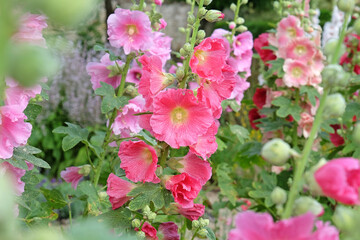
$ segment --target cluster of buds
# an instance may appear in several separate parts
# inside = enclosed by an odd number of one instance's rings
[[[207,232],[206,228],[209,224],[209,219],[198,218],[200,219],[196,220],[193,220],[192,223],[192,229],[198,238],[203,239],[207,239],[208,230]]]

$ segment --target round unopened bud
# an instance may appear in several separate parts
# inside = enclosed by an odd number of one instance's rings
[[[206,13],[205,18],[208,22],[213,22],[222,21],[220,20],[224,19],[224,15],[221,11],[217,10],[210,10]]]
[[[236,23],[232,21],[232,22],[229,23],[229,29],[231,29],[231,30],[235,28],[236,27]]]
[[[104,200],[108,198],[108,194],[104,191],[102,191],[98,193],[98,195],[100,199],[100,200]]]
[[[358,18],[355,22],[353,26],[354,30],[356,34],[360,35],[360,18]]]
[[[242,25],[240,26],[235,29],[239,32],[244,32],[248,30],[248,28],[246,26]]]
[[[234,12],[235,12],[237,7],[236,4],[232,3],[231,2],[230,9]]]
[[[148,205],[143,208],[143,212],[145,215],[149,215],[151,212],[151,210],[149,206]]]
[[[183,48],[182,47],[179,51],[179,52],[182,57],[186,57],[188,54],[188,52]]]
[[[243,4],[247,4],[248,2],[248,0],[242,0],[241,4],[242,3]]]
[[[190,52],[192,51],[192,48],[190,43],[185,43],[184,47],[183,47],[185,51]]]
[[[133,219],[132,222],[132,227],[135,228],[140,228],[141,224],[140,220],[138,219]]]
[[[355,144],[359,145],[360,147],[360,122],[358,122],[358,124],[357,122],[353,131],[352,138]]]
[[[329,59],[333,56],[333,52],[334,53],[338,43],[338,39],[329,39],[331,40],[327,41],[324,47],[323,51],[325,56]],[[341,44],[340,54],[338,55],[342,56],[345,53],[346,49],[345,45],[343,44]]]
[[[291,150],[290,145],[285,142],[281,139],[275,138],[266,143],[262,148],[261,152],[261,156],[268,162],[271,164],[278,166],[284,165],[288,160],[291,156]]]
[[[344,206],[338,205],[335,210],[335,212],[332,218],[333,221],[338,229],[344,231],[351,231],[356,227],[355,214],[354,210],[350,208]]]
[[[137,239],[145,239],[146,236],[144,232],[142,231],[138,231],[136,234]]]
[[[310,192],[310,194],[314,196],[318,196],[323,194],[321,187],[320,187],[315,179],[314,174],[319,168],[326,164],[327,161],[323,158],[317,163],[317,164],[312,167],[309,171],[305,172],[304,176],[307,187]]]
[[[208,226],[209,222],[209,220],[207,219],[200,218],[199,221],[200,228],[204,228],[204,227]]]
[[[236,23],[239,25],[243,24],[245,22],[244,18],[240,17],[239,16],[236,20]]]
[[[200,226],[200,222],[197,220],[193,220],[192,223],[192,228],[195,229],[199,228]]]
[[[197,34],[197,39],[199,40],[203,40],[205,38],[206,34],[204,30],[199,30]]]
[[[350,75],[346,73],[340,65],[336,64],[332,64],[325,67],[321,74],[323,83],[328,87],[346,87],[349,81]]]
[[[138,94],[137,88],[136,88],[132,85],[127,85],[125,89],[125,93],[131,96],[132,97],[136,97]]]
[[[179,30],[181,33],[185,33],[186,31],[184,27],[180,27]]]
[[[204,0],[204,3],[202,3],[206,6],[210,4],[211,4],[212,0]]]
[[[195,19],[194,14],[193,16],[192,14],[188,16],[187,21],[190,25],[194,24],[195,23]]]
[[[155,214],[157,213],[152,212],[147,215],[149,216],[147,216],[150,221],[156,220],[155,219],[157,215]]]
[[[321,216],[324,212],[324,210],[321,204],[311,197],[303,196],[295,200],[293,210],[293,215],[297,216],[310,212],[316,216]]]
[[[208,233],[208,231],[204,228],[203,228],[199,230],[197,234],[199,238],[206,238]]]
[[[182,80],[185,74],[184,72],[184,68],[182,67],[178,67],[176,71],[176,77],[177,79]]]
[[[198,14],[200,18],[204,17],[207,12],[207,10],[203,7],[199,9]]]
[[[338,0],[337,5],[339,9],[340,10],[346,13],[351,13],[353,11],[355,4],[355,0]]]
[[[325,106],[323,115],[325,119],[333,118],[337,118],[342,116],[344,114],[346,106],[346,102],[344,98],[341,94],[337,93],[329,95],[326,99]]]
[[[285,190],[279,187],[275,187],[270,196],[273,203],[277,205],[282,205],[286,202],[287,198],[287,194]]]
[[[78,173],[84,176],[88,176],[91,170],[91,166],[87,164],[88,165],[83,165],[80,169]]]

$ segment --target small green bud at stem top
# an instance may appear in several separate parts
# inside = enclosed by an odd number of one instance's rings
[[[234,12],[235,12],[237,7],[236,4],[232,3],[231,2],[230,9]]]
[[[287,198],[287,194],[286,191],[279,187],[275,187],[270,196],[273,203],[275,203],[277,205],[282,205],[286,202]]]
[[[203,228],[199,230],[197,234],[199,238],[206,238],[208,233],[208,231],[204,228]]]
[[[185,43],[184,47],[183,47],[185,51],[190,52],[192,51],[192,48],[190,43]]]
[[[302,215],[308,212],[310,212],[316,216],[318,216],[322,214],[324,210],[321,204],[311,197],[303,196],[295,200],[293,210],[293,215],[296,216]]]
[[[239,17],[236,19],[236,23],[240,25],[244,23],[245,22],[244,18],[240,17]]]
[[[203,7],[201,8],[200,8],[198,13],[200,18],[204,17],[207,12],[207,10]]]
[[[346,106],[346,102],[344,98],[341,94],[337,93],[336,94],[332,94],[327,97],[326,100],[325,104],[324,113],[323,112],[324,119],[336,118],[340,117],[344,114]]]
[[[145,239],[146,236],[144,232],[140,231],[139,230],[136,234],[137,239]]]
[[[199,30],[197,35],[197,39],[199,40],[203,40],[205,38],[206,34],[204,30]]]
[[[135,228],[140,228],[141,224],[140,220],[139,219],[136,219],[132,220],[132,227]]]
[[[210,10],[206,13],[205,18],[208,22],[216,22],[222,20],[224,18],[224,14],[220,11],[216,10]]]
[[[195,229],[199,228],[200,226],[200,224],[198,220],[193,220],[192,223],[192,228]]]
[[[340,10],[346,13],[351,13],[353,10],[355,6],[355,0],[338,0],[337,5],[339,9]]]
[[[261,152],[261,156],[267,161],[272,164],[278,166],[284,165],[288,160],[291,156],[291,150],[290,145],[285,142],[281,139],[275,138],[266,143],[262,148]]]

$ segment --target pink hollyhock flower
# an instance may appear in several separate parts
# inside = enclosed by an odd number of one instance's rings
[[[230,45],[226,37],[227,35],[231,35],[231,32],[228,31],[220,28],[218,28],[214,30],[210,37],[212,38],[216,38],[221,39],[224,41],[224,45],[226,50],[226,55],[229,56],[230,54]]]
[[[194,207],[194,205],[193,200],[196,198],[202,187],[199,181],[188,174],[186,173],[182,173],[179,175],[175,175],[171,177],[166,181],[165,185],[166,189],[170,190],[171,191],[174,198],[175,202],[179,203],[183,208],[190,208]]]
[[[46,42],[42,34],[42,30],[47,27],[46,21],[46,17],[45,16],[26,13],[20,20],[19,28],[17,32],[13,35],[12,39],[16,42],[24,43],[28,43],[39,46],[44,47],[46,47]]]
[[[24,121],[27,117],[23,112],[23,106],[19,105],[6,105],[0,107],[0,159],[7,159],[12,157],[14,148],[24,145],[28,142],[27,141],[31,134],[32,126],[31,124]]]
[[[331,160],[327,163],[317,170],[314,175],[315,179],[326,196],[333,198],[337,201],[345,204],[352,205],[356,205],[360,203],[359,198],[360,176],[360,164],[358,159],[348,157]]]
[[[251,50],[252,50],[253,46],[253,37],[251,33],[252,32],[246,31],[236,36],[234,39],[232,46],[234,50],[234,54],[235,56],[239,56],[243,55],[246,51]]]
[[[205,160],[210,157],[213,153],[215,153],[218,147],[215,136],[218,130],[219,123],[218,122],[214,122],[209,128],[205,134],[199,137],[198,138],[197,142],[194,144],[189,146],[191,152],[195,153],[195,154],[200,156]]]
[[[284,64],[283,69],[285,73],[283,80],[284,84],[288,87],[295,87],[299,88],[300,86],[305,85],[308,83],[309,68],[303,62],[298,60],[286,59]]]
[[[166,28],[167,24],[168,23],[164,20],[166,19],[161,18],[159,21],[160,23],[158,27],[158,30],[161,30]]]
[[[137,86],[138,86],[142,75],[142,68],[138,66],[137,62],[135,61],[134,60],[132,66],[127,75],[126,80],[128,82],[133,83]]]
[[[87,74],[88,73],[91,77],[92,87],[94,90],[101,87],[101,86],[100,82],[104,82],[112,86],[113,86],[115,90],[120,84],[121,80],[121,75],[109,76],[111,72],[110,68],[116,68],[116,66],[115,62],[110,60],[109,55],[107,52],[102,58],[101,57],[100,63],[94,62],[89,62],[86,67]],[[120,61],[116,61],[120,67],[123,63]]]
[[[6,105],[20,105],[24,111],[28,104],[30,99],[35,97],[36,95],[41,93],[41,87],[42,86],[38,85],[31,87],[24,87],[20,86],[17,82],[10,78],[6,78],[6,84],[8,87],[5,92],[6,95],[5,102]]]
[[[314,117],[308,113],[306,112],[304,112],[300,114],[301,118],[298,124],[299,124],[298,130],[298,134],[299,136],[303,135],[305,137],[303,138],[308,138],[313,125]]]
[[[316,240],[339,240],[339,231],[333,226],[331,226],[329,222],[323,223],[325,222],[320,221],[316,221],[315,225],[316,225],[317,230],[314,233],[313,239]]]
[[[14,191],[15,195],[20,196],[21,196],[24,191],[24,189],[25,183],[20,179],[25,175],[26,171],[26,170],[14,167],[14,166],[7,162],[4,162],[0,164],[0,176],[8,175],[12,182],[14,189]]]
[[[250,124],[253,129],[257,130],[260,129],[256,126],[261,123],[259,122],[254,122],[257,120],[262,118],[260,114],[259,113],[257,108],[254,108],[249,111],[248,116]]]
[[[209,162],[205,161],[206,160],[201,159],[193,153],[191,152],[190,152],[185,156],[179,161],[178,161],[182,166],[181,168],[177,168],[177,170],[181,173],[186,173],[192,177],[198,180],[201,185],[205,185],[205,184],[211,177],[212,173],[212,169]]]
[[[189,208],[185,208],[178,204],[177,207],[177,211],[186,218],[192,221],[194,220],[198,220],[205,212],[205,206],[201,204],[194,204],[194,206]]]
[[[194,48],[194,52],[192,57],[190,61],[190,66],[193,72],[197,74],[202,78],[208,79],[212,81],[217,81],[222,78],[222,69],[225,64],[225,61],[227,57],[226,51],[225,44],[224,40],[215,38],[205,38],[198,46]]]
[[[176,89],[171,89],[160,93],[154,98],[153,107],[153,114],[150,119],[150,124],[154,133],[156,138],[161,141],[164,141],[173,148],[178,148],[181,146],[188,146],[196,143],[199,136],[203,135],[211,125],[213,121],[211,110],[202,103],[198,102],[196,98],[191,90]]]
[[[337,130],[342,128],[340,124],[331,124],[333,125],[329,125],[334,129],[334,133],[329,133],[330,139],[330,140],[334,145],[335,146],[337,147],[343,145],[345,143],[344,138],[337,133]],[[346,129],[346,127],[347,126],[343,125],[343,128]]]
[[[311,60],[314,56],[316,52],[316,50],[314,44],[308,38],[304,37],[299,37],[301,38],[296,38],[290,41],[290,43],[284,48],[280,48],[279,51],[279,57],[286,59],[290,58],[291,59],[298,60],[304,63],[305,64]]]
[[[236,228],[230,231],[228,236],[228,240],[275,240],[279,239],[284,240],[312,240],[312,231],[314,223],[315,216],[310,213],[305,214],[301,216],[295,217],[288,219],[279,221],[274,224],[273,219],[270,214],[266,213],[257,213],[250,211],[245,211],[237,214],[235,222]]]
[[[180,240],[180,237],[178,231],[178,226],[173,222],[164,222],[159,225],[159,232],[161,232],[163,236],[163,239],[161,240]]]
[[[120,135],[123,137],[130,137],[130,133],[139,133],[142,129],[139,124],[139,116],[133,115],[143,111],[145,103],[145,100],[140,96],[134,97],[136,98],[130,100],[128,104],[123,107],[116,117],[112,126],[112,130],[115,135]]]
[[[267,94],[267,89],[263,88],[256,88],[256,90],[253,97],[253,101],[256,106],[260,109],[266,104]]]
[[[120,157],[121,161],[120,167],[124,170],[127,178],[134,182],[142,181],[140,182],[152,182],[157,183],[161,180],[156,176],[155,172],[157,168],[158,157],[154,148],[148,145],[143,141],[124,141],[126,142],[121,142],[118,155]]]
[[[244,92],[250,87],[250,83],[245,80],[247,79],[241,78],[237,75],[236,76],[236,81],[234,89],[229,98],[230,99],[235,99],[238,104],[241,105],[241,102],[244,96]]]
[[[160,5],[161,7],[163,0],[153,0],[153,1],[156,5]]]
[[[270,45],[268,40],[269,36],[269,33],[262,33],[264,34],[260,34],[259,37],[254,40],[254,47],[256,51],[259,55],[261,59],[265,64],[265,65],[269,66],[268,61],[275,60],[276,58],[276,56],[272,50],[268,49],[263,49],[263,47],[267,47]]]
[[[159,32],[154,32],[152,38],[153,36],[153,43],[151,46],[145,54],[150,57],[151,56],[157,56],[161,59],[162,65],[163,66],[165,65],[166,61],[170,59],[171,57],[171,46],[172,38],[167,36],[163,33]]]
[[[246,72],[245,75],[246,78],[250,76],[251,74],[250,66],[251,67],[253,53],[252,50],[247,50],[241,55],[233,57],[229,57],[226,62],[237,72]]]
[[[286,46],[289,42],[291,40],[295,38],[304,36],[304,31],[301,27],[300,24],[300,20],[296,17],[291,15],[285,18],[284,18],[279,22],[276,35],[278,40],[278,45],[281,47]]]
[[[117,8],[114,14],[111,14],[108,19],[108,29],[109,41],[112,46],[118,48],[123,47],[126,55],[128,55],[132,51],[147,50],[151,45],[152,34],[151,23],[148,16],[144,12],[138,11],[132,11],[125,9]]]
[[[69,167],[65,169],[67,170],[61,171],[61,176],[67,183],[71,183],[71,186],[75,189],[76,189],[79,182],[82,179],[83,175],[79,173],[79,172],[81,168],[79,167]]]
[[[113,211],[114,210],[120,207],[127,202],[131,198],[126,196],[132,189],[136,187],[136,185],[129,182],[118,177],[112,173],[108,176],[107,183],[107,193],[109,196],[109,200],[111,203]]]
[[[144,232],[148,240],[158,240],[157,234],[157,230],[150,224],[147,222],[145,222],[140,230]],[[134,229],[137,231],[140,229]]]

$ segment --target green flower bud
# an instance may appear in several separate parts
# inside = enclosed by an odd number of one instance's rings
[[[148,215],[148,219],[151,221],[155,220],[156,216],[157,216],[156,213],[152,212]]]
[[[184,27],[180,27],[179,30],[179,32],[183,33],[187,32],[186,31]]]
[[[247,4],[248,2],[248,0],[242,0],[241,4],[242,3],[243,4]]]
[[[355,0],[338,0],[337,5],[339,9],[340,10],[346,13],[351,13],[353,11],[355,4]]]
[[[132,222],[132,227],[135,228],[140,228],[141,224],[140,220],[138,219],[133,219]]]
[[[199,228],[200,226],[200,224],[198,220],[193,220],[192,223],[192,228],[195,229]]]
[[[353,131],[352,138],[355,144],[359,145],[360,147],[360,122],[358,122],[358,124],[357,122]]]
[[[332,94],[327,97],[326,99],[324,111],[323,115],[325,119],[333,118],[337,118],[342,116],[344,114],[346,106],[346,102],[344,98],[341,94],[337,93],[336,94]]]
[[[148,216],[152,211],[151,210],[149,206],[148,205],[144,207],[143,210],[144,215]]]
[[[199,40],[203,40],[205,38],[206,34],[204,30],[199,30],[197,35],[197,39]]]
[[[332,218],[337,228],[342,231],[346,231],[351,232],[357,225],[355,219],[355,213],[353,209],[349,208],[344,206],[338,205]]]
[[[195,23],[195,19],[194,14],[193,16],[192,14],[188,16],[187,21],[190,25],[194,24]]]
[[[293,215],[297,216],[310,212],[316,216],[317,216],[321,215],[324,211],[324,210],[321,204],[314,199],[310,197],[305,196],[303,197],[299,197],[299,198],[295,200],[293,210]]]
[[[207,12],[207,10],[203,7],[199,9],[198,13],[200,18],[204,17]]]
[[[101,201],[102,200],[106,200],[108,198],[108,194],[104,191],[102,191],[98,193],[98,195]]]
[[[236,20],[236,24],[239,24],[240,25],[244,23],[245,22],[244,18],[240,17],[239,16]]]
[[[231,2],[230,9],[234,12],[235,12],[237,7],[236,4],[232,3]]]
[[[248,28],[246,26],[242,25],[240,26],[235,29],[239,32],[244,32],[248,30]]]
[[[211,4],[212,0],[204,0],[204,3],[202,3],[206,6],[210,4]]]
[[[206,13],[205,18],[208,22],[215,22],[220,21],[224,18],[224,14],[220,11],[216,10],[210,10]]]
[[[146,236],[144,232],[140,231],[139,230],[136,234],[137,239],[142,240],[140,239],[145,239],[145,235]]]
[[[88,176],[91,170],[91,166],[87,164],[88,165],[83,165],[80,169],[78,173],[84,176]]]
[[[203,238],[203,239],[207,237],[208,231],[204,228],[203,228],[199,230],[197,234],[199,238]]]
[[[285,142],[281,139],[275,138],[266,143],[262,148],[261,152],[261,156],[269,163],[277,166],[281,166],[285,164],[291,156],[291,150],[290,145]]]
[[[360,18],[358,18],[355,22],[353,26],[354,30],[356,33],[356,34],[360,35]]]
[[[182,67],[178,67],[176,71],[176,77],[177,79],[182,80],[185,74],[184,72],[184,68]]]
[[[277,205],[282,205],[286,202],[287,198],[287,194],[286,191],[279,187],[275,187],[270,196],[273,203],[275,203]]]
[[[273,4],[274,8],[279,8],[280,7],[280,3],[278,1],[274,1]]]
[[[315,179],[314,174],[317,170],[325,164],[326,164],[326,160],[323,157],[321,160],[308,171],[304,173],[305,182],[312,196],[319,196],[323,194],[321,189],[320,187]]]
[[[322,76],[323,83],[328,87],[338,87],[336,86],[342,87],[346,87],[349,81],[350,75],[346,73],[340,65],[336,64],[332,64],[325,67],[321,74]]]
[[[125,93],[131,96],[132,97],[136,97],[138,94],[137,88],[136,88],[132,85],[127,85],[125,89]]]
[[[185,43],[185,45],[183,47],[185,51],[190,52],[192,51],[192,48],[190,43]]]
[[[188,54],[187,50],[186,52],[184,48],[181,48],[179,51],[179,52],[182,57],[186,57]]]
[[[200,218],[199,221],[200,228],[203,228],[209,225],[209,220],[207,219]]]

